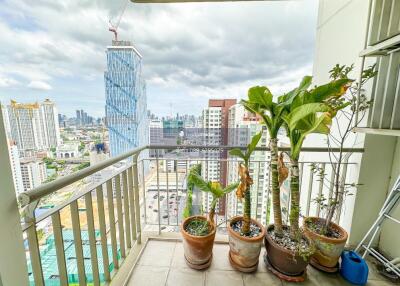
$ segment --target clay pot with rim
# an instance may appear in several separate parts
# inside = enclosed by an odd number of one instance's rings
[[[192,216],[187,218],[182,222],[181,227],[181,231],[183,239],[184,254],[186,262],[190,268],[199,270],[204,269],[209,267],[211,263],[213,246],[216,232],[216,228],[215,225],[211,225],[211,230],[208,235],[202,236],[197,236],[189,234],[186,230],[188,223],[195,219],[200,220],[207,220],[207,218],[203,216]]]
[[[318,234],[310,228],[308,224],[309,222],[314,223],[318,222],[325,223],[325,219],[317,217],[308,217],[304,219],[303,226],[304,232],[307,237],[314,243],[316,250],[312,257],[313,261],[314,260],[323,267],[332,268],[337,266],[339,258],[343,251],[348,238],[348,234],[343,228],[336,224],[332,222],[331,223],[330,227],[336,230],[340,234],[340,238],[333,238]]]
[[[229,245],[230,246],[229,257],[231,265],[237,270],[244,272],[254,272],[258,267],[260,253],[265,233],[265,229],[260,223],[255,220],[251,219],[251,222],[259,226],[261,230],[260,234],[256,237],[250,237],[242,236],[237,232],[232,229],[231,225],[239,220],[243,220],[243,216],[237,216],[233,217],[228,225]]]
[[[301,276],[305,271],[309,263],[309,259],[305,257],[301,256],[297,254],[293,251],[283,247],[278,244],[273,240],[269,234],[269,230],[274,229],[274,224],[268,225],[265,237],[265,243],[267,259],[269,264],[278,271],[283,274],[289,276]]]

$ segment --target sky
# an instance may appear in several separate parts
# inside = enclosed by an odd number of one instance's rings
[[[128,3],[119,27],[119,39],[132,41],[143,57],[142,63],[143,75],[146,81],[148,110],[157,115],[166,117],[177,113],[199,115],[210,98],[245,98],[249,87],[256,85],[265,85],[278,95],[296,86],[303,76],[312,73],[312,68],[318,5],[318,0],[303,0],[301,1],[265,2],[157,4],[138,4]],[[42,101],[47,98],[56,102],[59,113],[74,116],[76,109],[85,109],[90,115],[104,116],[105,95],[104,90],[104,72],[106,68],[105,50],[114,36],[108,31],[109,21],[116,22],[127,0],[38,0],[34,1],[18,0],[1,0],[0,20],[0,101],[5,105],[12,99],[22,102]]]

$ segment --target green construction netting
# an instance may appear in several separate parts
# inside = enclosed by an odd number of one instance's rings
[[[46,240],[45,245],[40,247],[40,252],[43,274],[46,286],[56,286],[60,285],[59,275],[55,245],[54,236],[50,235]],[[66,262],[69,285],[78,285],[79,280],[76,259],[74,238],[72,230],[64,229],[63,232],[64,250]],[[88,231],[83,230],[81,233],[85,270],[87,285],[92,285],[93,279],[93,274],[91,262],[91,255],[89,241]],[[100,232],[95,230],[96,240],[96,248],[100,278],[101,283],[105,281],[102,251],[100,241]],[[114,268],[112,261],[112,250],[111,245],[108,245],[109,271],[111,272]],[[30,262],[28,259],[28,266],[30,285],[35,285],[33,280],[32,267]],[[120,259],[120,255],[119,244],[117,253],[118,259]]]

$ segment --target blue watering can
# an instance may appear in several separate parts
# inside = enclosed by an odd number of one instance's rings
[[[369,270],[366,262],[363,258],[353,251],[344,251],[341,256],[341,261],[340,274],[348,281],[354,284],[359,285],[364,285],[367,283]]]

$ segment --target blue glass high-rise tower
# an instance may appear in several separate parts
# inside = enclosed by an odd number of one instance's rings
[[[106,115],[106,122],[109,132],[110,148],[111,156],[116,156],[139,146],[147,144],[148,138],[147,101],[145,83],[142,76],[141,62],[142,58],[140,54],[129,41],[113,41],[112,46],[107,47],[107,69],[104,75],[105,83],[106,105],[105,109]]]

